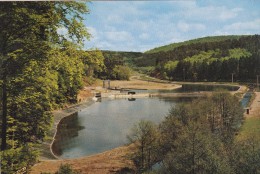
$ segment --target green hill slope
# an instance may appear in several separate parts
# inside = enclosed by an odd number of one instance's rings
[[[260,73],[260,35],[244,35],[242,36],[222,36],[208,37],[196,39],[179,43],[176,43],[160,47],[147,51],[143,55],[132,60],[133,64],[141,69],[149,69],[148,73],[153,76],[165,79],[174,80],[204,81],[229,81],[232,73],[237,81],[251,81],[255,80],[256,75]]]
[[[211,36],[195,39],[182,42],[176,43],[174,43],[167,45],[159,47],[146,51],[145,53],[154,53],[164,51],[164,52],[172,50],[178,47],[192,44],[203,43],[215,42],[219,42],[227,40],[231,40],[235,39],[237,40],[242,37],[247,37],[244,35],[231,35],[227,36]]]

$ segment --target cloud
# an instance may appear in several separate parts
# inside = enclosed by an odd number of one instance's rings
[[[149,39],[150,37],[151,36],[147,33],[141,33],[139,36],[140,39],[145,40]]]
[[[211,20],[224,21],[228,20],[233,19],[239,15],[239,13],[243,11],[243,8],[229,8],[225,6],[214,6],[210,5],[208,6],[202,6],[204,7],[195,6],[192,8],[189,7],[180,13],[181,15],[187,19],[196,19]]]
[[[258,32],[256,31],[260,31],[260,18],[258,19],[256,19],[252,21],[242,22],[236,22],[230,25],[225,26],[224,29],[224,30],[233,31],[253,31],[251,30]]]
[[[222,7],[222,9],[219,15],[219,19],[224,20],[228,20],[234,18],[238,16],[239,12],[243,11],[243,9],[241,8],[236,8],[229,10],[228,8],[224,7]]]
[[[178,22],[177,26],[179,30],[184,31],[182,32],[186,32],[189,31],[190,27],[190,25],[186,23],[181,21],[182,22]]]
[[[109,32],[105,32],[105,37],[109,40],[113,42],[128,42],[133,40],[133,37],[129,32],[125,31],[107,31]]]
[[[110,2],[104,1],[94,1],[93,4],[90,15],[86,19],[87,26],[90,25],[89,30],[93,37],[91,40],[91,44],[101,49],[122,50],[127,50],[131,51],[135,50],[144,51],[144,49],[151,48],[175,42],[179,42],[205,36],[216,35],[239,34],[252,33],[257,34],[260,30],[259,10],[251,5],[251,6],[246,3],[232,0],[227,2],[223,0],[217,2],[212,0],[206,1],[189,0],[187,1],[178,0],[176,1],[115,1]]]
[[[91,38],[96,39],[98,39],[99,35],[97,31],[94,27],[87,27],[88,32],[91,34]]]
[[[120,23],[124,22],[124,19],[122,18],[123,17],[116,14],[111,14],[109,15],[108,15],[106,19],[108,23],[109,22],[116,23]]]
[[[204,24],[196,23],[188,23],[181,21],[179,23],[178,21],[177,27],[180,31],[185,32],[187,32],[192,30],[195,31],[193,30],[201,31],[206,29],[206,26]]]
[[[219,35],[217,36],[226,35],[230,35],[230,33],[226,31],[222,31],[218,30],[214,32],[214,35]]]

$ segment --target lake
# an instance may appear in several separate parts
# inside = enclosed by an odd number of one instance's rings
[[[75,158],[95,154],[121,146],[128,143],[127,139],[126,137],[133,126],[135,124],[142,119],[149,120],[159,124],[167,114],[172,106],[176,105],[176,103],[188,101],[191,99],[183,98],[169,98],[165,99],[159,98],[140,98],[135,100],[125,99],[102,99],[102,102],[97,102],[75,114],[62,120],[59,126],[59,130],[53,147],[56,154],[63,158]]]
[[[183,102],[191,101],[191,98],[149,98],[127,99],[104,99],[103,97],[101,102],[97,102],[92,105],[69,117],[64,118],[60,123],[58,127],[58,132],[56,136],[56,140],[53,145],[53,149],[56,155],[60,156],[62,158],[76,158],[96,154],[102,152],[127,144],[128,142],[126,138],[134,124],[143,119],[152,121],[156,123],[160,123],[168,113],[170,109],[178,103]],[[211,91],[217,88],[225,89],[231,91],[236,90],[240,87],[235,86],[219,85],[184,84],[181,89],[175,90],[153,90],[145,91],[151,93],[155,92],[166,93],[178,92]],[[136,90],[137,93],[144,92],[143,90]]]

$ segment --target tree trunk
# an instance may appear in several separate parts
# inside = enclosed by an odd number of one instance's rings
[[[6,82],[7,82],[6,78],[6,74],[4,72],[3,77],[2,94],[2,126],[1,126],[2,128],[2,132],[1,136],[2,142],[1,147],[1,151],[4,151],[5,150],[7,145],[6,141],[7,127],[7,91]]]

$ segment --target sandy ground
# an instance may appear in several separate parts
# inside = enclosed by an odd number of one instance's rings
[[[131,146],[124,146],[122,147],[116,148],[112,150],[101,153],[96,155],[74,159],[64,160],[48,160],[42,161],[34,166],[32,169],[31,174],[38,174],[42,172],[51,172],[53,173],[58,170],[59,166],[62,164],[70,164],[74,170],[75,170],[83,174],[107,174],[116,173],[120,171],[121,169],[126,168],[133,168],[133,165],[130,160],[127,159],[127,152],[132,151]]]
[[[65,164],[67,163],[72,165],[72,168],[77,170],[84,174],[86,173],[93,174],[98,174],[115,173],[123,168],[132,168],[133,166],[131,162],[125,157],[129,152],[133,151],[133,147],[126,146],[117,148],[95,155],[76,159],[64,160],[55,160],[50,152],[50,145],[53,140],[49,140],[49,142],[44,142],[44,152],[40,159],[40,162],[33,166],[31,173],[34,174],[39,174],[42,172],[56,172],[61,164]],[[181,87],[181,86],[177,84],[165,83],[159,83],[148,81],[143,81],[136,79],[132,79],[129,81],[110,81],[111,88],[124,88],[147,89],[175,89]],[[88,92],[84,92],[80,91],[79,100],[82,103],[66,108],[68,109],[54,111],[54,124],[50,136],[55,134],[57,125],[61,119],[77,111],[90,105],[93,101],[86,99],[91,95],[87,95]],[[102,88],[98,87],[87,87],[83,90],[91,90],[102,91]],[[256,103],[252,109],[259,106],[260,102]],[[260,100],[258,94],[258,98],[255,99],[254,103]]]
[[[136,79],[133,79],[129,81],[111,81],[110,86],[111,84],[111,88],[118,88],[118,89],[122,88],[126,88],[143,89],[175,89],[181,87],[181,85],[174,84],[168,83],[160,83],[148,81],[144,81]]]

